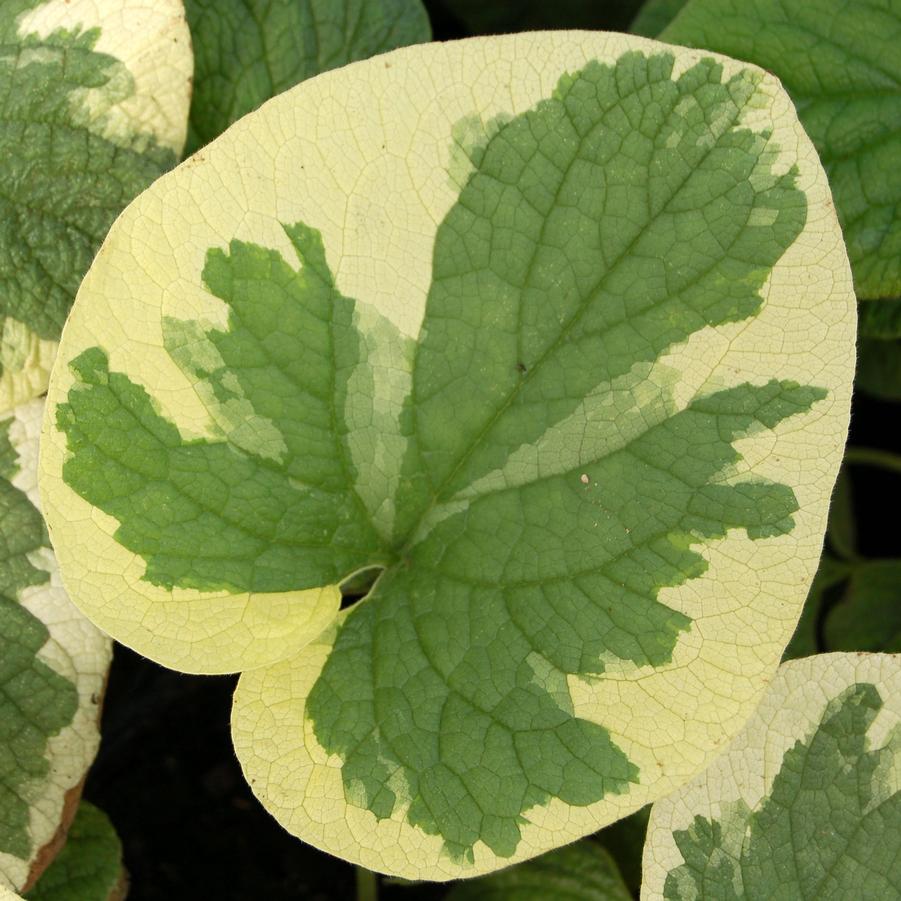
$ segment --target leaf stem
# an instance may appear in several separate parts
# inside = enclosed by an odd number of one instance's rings
[[[848,447],[845,453],[844,462],[851,465],[862,465],[883,468],[901,474],[901,456],[888,451],[878,449],[858,447]]]
[[[378,878],[376,873],[361,866],[356,866],[356,897],[357,901],[377,901],[378,897]]]

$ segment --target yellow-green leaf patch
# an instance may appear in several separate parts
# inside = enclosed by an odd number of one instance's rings
[[[901,894],[901,796],[897,777],[901,760],[901,657],[887,655],[827,654],[784,663],[752,719],[721,758],[688,785],[653,806],[644,856],[643,899],[756,899],[895,898]]]
[[[668,792],[702,768],[751,713],[791,634],[818,559],[828,502],[847,425],[855,321],[850,273],[823,172],[784,92],[762,71],[724,59],[634,38],[573,32],[489,39],[405,49],[310,80],[253,113],[145,194],[123,214],[81,288],[67,331],[45,423],[43,492],[67,584],[80,607],[117,638],[161,662],[192,672],[244,671],[236,696],[232,731],[246,774],[269,809],[297,836],[366,867],[415,878],[444,879],[490,871],[573,840]],[[367,595],[337,615],[341,591],[362,584]]]
[[[19,889],[33,881],[36,867],[45,866],[50,855],[41,852],[55,836],[68,807],[67,793],[76,790],[97,749],[99,704],[110,656],[110,642],[72,606],[62,586],[37,502],[37,449],[43,402],[33,401],[0,418],[0,705],[0,884]]]
[[[5,0],[0,11],[0,230],[0,411],[44,392],[64,321],[82,278],[114,218],[131,199],[176,162],[184,143],[190,86],[191,50],[181,0],[102,2],[95,0]]]
[[[660,35],[661,40],[714,50],[758,64],[778,76],[795,101],[801,121],[816,146],[828,174],[853,269],[857,294],[863,299],[896,297],[901,291],[901,54],[897,51],[901,34],[901,0],[690,0]]]

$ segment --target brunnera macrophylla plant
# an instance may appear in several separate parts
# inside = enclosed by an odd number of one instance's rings
[[[784,663],[751,719],[722,756],[687,785],[653,805],[644,852],[641,899],[734,898],[895,898],[901,887],[901,794],[898,790],[898,766],[901,761],[901,656],[836,652]]]
[[[179,160],[186,134],[192,62],[191,45],[181,0],[4,0],[0,6],[0,94],[3,120],[0,142],[0,413],[45,392],[62,328],[78,286],[115,217],[142,190]]]
[[[234,702],[233,737],[245,773],[261,800],[288,830],[317,846],[374,870],[435,881],[487,872],[572,841],[672,791],[706,767],[751,716],[793,631],[819,557],[829,497],[846,435],[856,316],[850,270],[822,168],[784,90],[762,70],[715,55],[620,35],[567,32],[498,37],[401,50],[312,79],[263,106],[144,193],[117,221],[78,293],[51,382],[42,448],[42,495],[66,585],[78,605],[104,630],[152,659],[187,672],[242,672]],[[341,610],[342,587],[366,585],[365,598]]]

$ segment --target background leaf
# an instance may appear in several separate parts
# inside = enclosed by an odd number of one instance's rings
[[[663,30],[675,17],[685,4],[687,0],[646,0],[633,21],[629,30],[633,33],[652,38],[657,38]]]
[[[878,398],[889,401],[901,401],[901,340],[885,340],[862,337],[858,343],[858,361],[855,382],[856,387]]]
[[[880,651],[890,653],[901,653],[901,560],[873,560],[859,562],[851,568],[837,601],[828,612],[825,623],[825,639],[828,650],[845,651]]]
[[[66,844],[34,888],[25,894],[26,901],[122,901],[127,893],[127,880],[123,869],[121,844],[115,830],[106,815],[84,800],[79,807],[68,833]]]
[[[901,848],[901,795],[894,777],[901,755],[901,659],[884,655],[830,654],[784,663],[757,712],[727,751],[704,773],[652,809],[645,859],[643,896],[666,898],[700,897],[762,899],[777,896],[805,898],[840,897],[891,897],[898,893],[900,876],[898,861]]]
[[[427,42],[431,36],[428,18],[420,0],[185,0],[192,35],[195,61],[194,82],[187,153],[192,153],[219,135],[233,122],[277,94],[314,75],[406,45]]]
[[[892,299],[876,302],[863,302],[859,304],[859,333],[863,338],[889,340],[901,338],[901,299]]]
[[[630,901],[632,896],[625,886],[614,859],[606,849],[594,841],[583,840],[521,864],[481,878],[457,883],[446,896],[446,901],[545,901],[550,898],[563,899],[570,901]]]
[[[31,886],[57,852],[78,801],[84,775],[97,749],[99,705],[111,651],[110,641],[77,612],[61,586],[58,571],[37,502],[37,449],[43,401],[34,401],[0,417],[0,884],[19,890]]]
[[[165,0],[149,5],[141,0],[112,4],[69,4],[60,0],[8,0],[0,10],[0,153],[3,163],[0,169],[0,413],[45,391],[62,326],[79,285],[111,223],[128,202],[176,162],[184,141],[189,94],[190,44],[180,0]]]
[[[661,40],[710,49],[755,63],[779,76],[795,102],[801,119],[826,168],[853,269],[857,295],[862,299],[896,297],[901,291],[901,58],[896,50],[901,34],[901,0],[689,0],[679,16],[660,35]]]

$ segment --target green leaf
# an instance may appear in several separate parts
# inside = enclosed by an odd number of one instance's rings
[[[836,482],[831,502],[827,530],[827,544],[839,558],[847,560],[855,558],[857,551],[857,526],[853,501],[851,480],[847,467],[843,467]]]
[[[859,307],[859,332],[862,337],[869,339],[891,340],[901,338],[901,299],[889,299],[884,301],[870,302],[860,302]]]
[[[149,5],[143,0],[129,0],[101,8],[94,3],[59,0],[6,0],[0,13],[0,233],[0,412],[44,392],[62,327],[80,282],[112,222],[125,205],[175,162],[184,140],[189,91],[190,45],[180,0],[167,0]]]
[[[159,661],[193,672],[244,671],[235,700],[234,737],[246,774],[268,807],[292,832],[366,867],[412,878],[446,879],[490,871],[576,839],[647,804],[697,771],[752,710],[791,633],[816,562],[847,421],[853,355],[854,297],[839,228],[828,216],[826,179],[782,89],[758,69],[623,37],[568,32],[407,49],[312,79],[266,105],[145,194],[121,216],[70,317],[42,449],[48,516],[66,578],[80,605],[117,638]],[[369,593],[339,614],[341,590],[357,584]],[[425,75],[443,88],[441,103],[420,86]],[[815,258],[823,279],[798,279]],[[277,155],[256,152],[276,140]]]
[[[43,402],[31,402],[0,418],[0,884],[17,890],[31,883],[51,858],[56,829],[66,827],[70,804],[69,793],[75,790],[96,751],[98,703],[109,660],[110,642],[77,613],[62,588],[41,515],[36,505],[37,441]]]
[[[605,848],[592,840],[582,840],[532,860],[487,876],[455,885],[446,897],[446,901],[545,901],[550,898],[572,901],[631,901],[632,897],[625,885],[614,860]]]
[[[901,756],[901,658],[882,655],[828,654],[784,664],[755,715],[726,753],[698,778],[652,808],[642,896],[671,899],[890,898],[901,892],[901,798],[896,775]]]
[[[124,897],[126,884],[122,861],[122,847],[115,830],[106,815],[88,802],[82,801],[70,828],[65,845],[33,889],[25,894],[26,901],[110,901]]]
[[[400,47],[430,41],[432,31],[421,0],[236,0],[185,0],[195,56],[194,85],[187,152],[191,153],[221,134],[229,125],[275,95],[314,75]]]
[[[819,633],[825,610],[834,596],[848,577],[851,567],[846,561],[837,560],[829,554],[824,552],[806,600],[794,634],[783,655],[783,661],[812,655],[824,649],[820,647]]]
[[[624,883],[636,898],[640,892],[643,847],[645,843],[648,819],[651,807],[647,805],[629,816],[615,822],[601,830],[594,838],[611,854],[622,874]]]
[[[881,399],[891,401],[901,401],[901,340],[887,340],[864,338],[858,342],[858,358],[855,384],[858,389]]]
[[[712,50],[753,62],[778,76],[792,96],[805,129],[813,140],[828,175],[853,269],[856,290],[861,299],[897,297],[901,291],[901,55],[896,51],[901,37],[901,0],[689,0],[680,15],[660,35],[662,40]]]
[[[824,632],[828,650],[841,651],[881,651],[901,654],[901,560],[870,560],[853,565],[837,603],[829,610],[825,621]]]
[[[629,30],[633,33],[651,38],[658,37],[685,5],[688,0],[646,0],[632,22]]]

